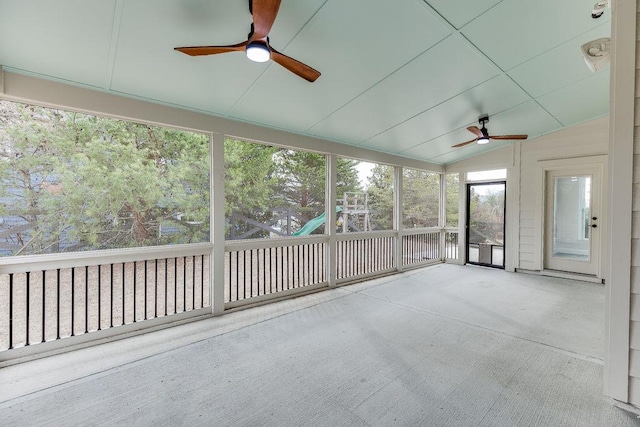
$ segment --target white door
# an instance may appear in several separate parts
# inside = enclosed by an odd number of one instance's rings
[[[601,172],[597,166],[584,166],[546,172],[546,187],[544,257],[544,267],[548,269],[565,271],[598,276],[600,259],[600,232],[599,228],[601,184]]]

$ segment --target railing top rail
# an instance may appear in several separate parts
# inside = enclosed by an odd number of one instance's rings
[[[229,240],[225,242],[225,251],[245,250],[282,247],[313,244],[318,243],[327,243],[330,238],[326,235],[312,235],[314,236],[298,237],[270,238],[264,239]]]
[[[357,232],[341,233],[336,235],[337,241],[352,240],[364,240],[373,238],[388,237],[393,237],[398,235],[398,232],[394,230],[386,230],[382,231]]]
[[[415,235],[422,234],[435,233],[439,233],[444,229],[440,227],[431,227],[429,228],[423,228],[407,229],[403,229],[402,231],[402,235],[406,236],[407,235]]]
[[[199,243],[197,244],[190,244],[118,249],[101,250],[81,252],[18,256],[0,258],[0,273],[15,273],[77,267],[91,265],[96,265],[139,261],[157,259],[202,255],[211,254],[212,243]]]

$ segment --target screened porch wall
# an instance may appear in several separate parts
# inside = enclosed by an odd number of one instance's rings
[[[137,333],[148,325],[156,327],[208,313],[220,314],[229,309],[330,286],[337,285],[457,258],[458,248],[444,249],[444,242],[457,242],[457,230],[440,225],[426,229],[402,230],[397,197],[394,230],[366,233],[354,233],[338,236],[334,233],[298,241],[224,242],[224,182],[223,141],[226,136],[277,144],[281,146],[317,152],[318,146],[331,157],[338,155],[395,166],[397,176],[401,176],[403,167],[442,173],[442,166],[298,135],[132,99],[128,99],[9,72],[3,72],[0,98],[8,100],[208,133],[212,135],[211,152],[211,215],[212,245],[160,249],[151,257],[148,251],[112,251],[102,259],[100,253],[70,263],[62,256],[37,258],[14,265],[6,261],[0,267],[0,273],[10,292],[3,296],[10,307],[6,328],[11,323],[11,333],[5,333],[3,349],[14,349],[0,352],[0,363],[13,359],[6,354],[16,350],[20,357],[29,357],[41,352],[64,351],[66,343],[75,347],[88,345],[96,339],[109,339],[119,333]],[[255,261],[255,272],[237,274],[235,285],[229,281],[231,269],[244,270]],[[275,279],[279,267],[267,257],[289,260],[285,272]],[[98,283],[98,292],[87,291],[86,283]],[[37,350],[25,352],[27,346]],[[14,293],[21,286],[22,294]],[[267,276],[274,279],[268,284]]]

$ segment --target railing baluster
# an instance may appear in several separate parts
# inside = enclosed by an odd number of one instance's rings
[[[187,266],[186,257],[181,257],[182,263],[182,272],[181,274],[183,286],[183,312],[187,312],[187,279],[186,281],[187,275]]]
[[[192,310],[196,309],[195,308],[195,292],[196,272],[196,267],[195,256],[192,256]]]
[[[201,300],[200,308],[204,308],[206,306],[204,298],[205,275],[205,256],[201,254],[201,276],[200,280],[201,290]]]
[[[9,337],[9,349],[13,349],[13,329],[15,313],[14,306],[13,290],[14,288],[13,281],[14,275],[10,273],[9,278],[9,329],[8,333]]]
[[[30,314],[30,272],[26,272],[26,299],[25,303],[26,317],[26,341],[25,345],[28,346],[30,343],[30,320],[29,322]]]
[[[43,272],[42,277],[42,333],[42,338],[41,343],[46,342],[46,281],[45,272]]]
[[[114,283],[113,276],[113,264],[110,264],[110,281],[109,279],[110,285],[110,321],[109,326],[111,329],[114,325],[113,323],[114,305],[114,292],[113,281]]]

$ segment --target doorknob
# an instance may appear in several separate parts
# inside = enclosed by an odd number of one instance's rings
[[[593,228],[597,228],[597,224],[592,224],[591,227]]]
[[[597,220],[598,218],[594,216],[593,218],[592,216],[592,220]]]

